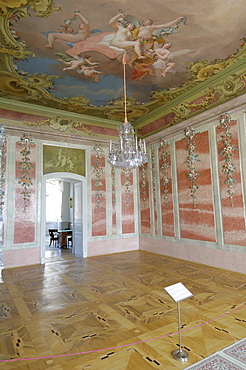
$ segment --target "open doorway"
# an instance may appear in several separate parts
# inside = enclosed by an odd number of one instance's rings
[[[58,260],[65,254],[70,254],[76,257],[87,257],[87,228],[86,181],[85,177],[75,174],[62,172],[49,174],[43,176],[42,187],[42,205],[41,218],[42,222],[41,229],[41,263],[45,263],[51,260]],[[50,240],[49,229],[58,230],[56,235],[59,239],[50,244]],[[68,236],[72,236],[72,244],[71,240]]]
[[[68,255],[73,253],[73,183],[69,181],[65,181],[60,179],[48,179],[46,182],[46,237],[45,260],[47,262],[65,254]]]

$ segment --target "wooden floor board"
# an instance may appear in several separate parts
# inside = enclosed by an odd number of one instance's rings
[[[68,251],[56,253],[52,251],[45,265],[39,265],[3,270],[3,282],[0,286],[0,360],[9,359],[25,359],[24,361],[0,362],[0,369],[42,369],[121,370],[182,369],[230,345],[246,336],[246,293],[245,275],[218,269],[167,257],[139,251],[87,258],[76,258]],[[177,324],[177,305],[163,288],[181,281],[193,293],[193,297],[181,302],[182,343],[191,358],[185,364],[172,358],[171,352],[179,347],[179,340]]]

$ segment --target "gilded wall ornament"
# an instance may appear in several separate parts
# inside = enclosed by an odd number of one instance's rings
[[[169,199],[169,185],[171,180],[168,176],[168,172],[170,167],[170,161],[169,154],[167,150],[167,148],[168,144],[166,139],[165,138],[161,138],[160,141],[160,147],[162,148],[161,157],[160,167],[160,171],[162,175],[161,177],[161,181],[163,185],[164,193],[164,201],[166,205],[166,207],[168,207]]]
[[[223,144],[224,145],[220,153],[220,154],[224,160],[224,164],[222,166],[222,172],[226,175],[227,179],[224,182],[228,188],[227,192],[231,205],[234,206],[233,197],[234,193],[234,189],[233,184],[237,181],[233,177],[234,172],[235,174],[236,167],[234,163],[232,163],[232,159],[234,155],[234,151],[238,150],[232,143],[232,138],[233,140],[232,134],[230,131],[231,126],[233,122],[229,114],[225,113],[220,116],[220,125],[219,127],[222,132],[220,136]]]
[[[143,201],[144,209],[146,205],[147,196],[148,182],[147,163],[139,168],[140,174],[140,183],[141,193],[142,197],[141,198]]]
[[[33,184],[32,182],[31,171],[34,166],[31,162],[30,158],[31,152],[31,148],[35,145],[32,140],[31,136],[24,134],[23,135],[20,139],[21,149],[20,153],[22,157],[18,167],[21,171],[21,175],[18,182],[22,187],[22,191],[21,193],[23,197],[24,205],[24,211],[25,213],[30,199],[30,193],[31,193],[29,189]]]
[[[157,203],[157,199],[156,182],[156,171],[155,160],[154,145],[152,145],[151,148],[151,155],[152,173],[152,184],[153,198],[153,202],[154,210],[156,210]]]
[[[93,136],[97,136],[99,135],[95,134],[90,130],[85,127],[85,125],[78,120],[71,119],[60,117],[62,116],[56,116],[56,117],[44,119],[42,120],[32,122],[24,121],[23,123],[26,125],[34,127],[48,126],[52,128],[54,130],[62,132],[71,132],[76,133],[80,131],[87,134],[88,135]]]
[[[199,187],[196,183],[197,178],[200,174],[196,171],[196,163],[200,161],[198,158],[199,154],[195,154],[196,145],[195,144],[195,131],[192,127],[188,127],[184,129],[185,133],[185,136],[187,140],[187,144],[188,144],[186,149],[188,152],[187,160],[183,163],[186,163],[189,169],[189,172],[187,172],[187,177],[191,184],[189,188],[191,192],[191,196],[193,203],[195,209],[196,207],[196,200],[197,202],[196,192]]]
[[[132,184],[130,180],[131,170],[126,168],[125,167],[122,171],[122,173],[124,176],[124,180],[123,184],[125,187],[125,194],[126,206],[128,207],[130,205],[130,201],[131,189]]]
[[[111,172],[112,188],[112,205],[113,209],[115,209],[116,203],[116,173],[115,168],[113,165],[111,168]]]
[[[94,153],[96,157],[96,162],[93,168],[93,173],[95,176],[96,177],[94,181],[95,182],[96,194],[95,193],[96,201],[96,206],[99,210],[101,206],[101,202],[103,198],[102,190],[103,184],[102,178],[104,170],[102,166],[102,156],[104,153],[101,147],[98,145],[93,148]]]
[[[215,94],[212,90],[209,94],[199,101],[199,103],[191,102],[193,103],[182,103],[174,107],[172,110],[176,115],[173,120],[171,124],[174,124],[181,120],[188,119],[191,113],[194,109],[199,111],[202,110],[206,109],[214,100],[215,102]]]

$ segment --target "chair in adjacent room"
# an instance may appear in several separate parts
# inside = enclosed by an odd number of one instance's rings
[[[73,243],[72,234],[72,231],[69,231],[67,235],[67,247],[69,247],[70,242],[72,246]]]
[[[60,234],[59,234],[57,229],[49,229],[49,234],[50,238],[49,247],[51,247],[52,243],[55,247],[59,246],[59,240]]]

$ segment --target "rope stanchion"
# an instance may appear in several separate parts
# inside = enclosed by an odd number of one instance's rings
[[[246,302],[245,304],[217,317],[207,321],[200,323],[196,325],[179,330],[175,332],[166,334],[158,337],[151,338],[144,340],[132,343],[111,347],[100,349],[75,353],[67,354],[55,355],[38,357],[14,359],[0,360],[0,363],[6,362],[23,361],[39,360],[65,357],[94,353],[105,351],[132,346],[139,344],[144,343],[155,340],[160,339],[187,331],[201,326],[217,320],[229,315],[234,312],[243,308],[246,307]]]

